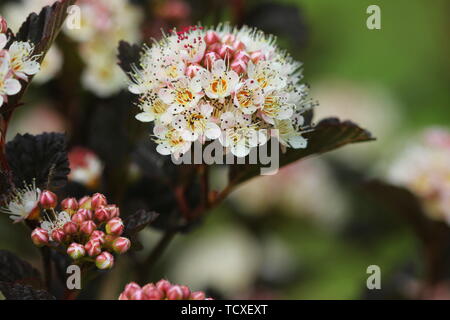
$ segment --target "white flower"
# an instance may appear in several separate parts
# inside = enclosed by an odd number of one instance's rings
[[[225,97],[229,96],[235,88],[239,81],[239,76],[235,71],[231,70],[227,70],[224,60],[216,60],[213,64],[211,72],[206,70],[200,73],[203,88],[205,89],[205,93],[209,98],[213,99],[217,99],[221,102],[223,102]]]
[[[53,211],[45,217],[45,220],[40,224],[41,228],[47,231],[49,236],[49,240],[53,240],[51,235],[53,231],[62,228],[66,223],[71,221],[71,217],[70,216],[67,212],[63,211],[58,213]]]
[[[210,118],[213,110],[212,106],[206,103],[202,103],[199,107],[195,107],[175,116],[172,122],[172,126],[181,133],[181,137],[185,140],[190,141],[195,141],[200,138],[201,142],[205,142],[206,138],[211,139],[215,139],[219,138],[221,131],[218,125],[212,122]]]
[[[263,105],[261,109],[261,115],[264,120],[270,124],[274,124],[274,119],[281,120],[285,120],[290,118],[293,114],[295,106],[291,103],[288,103],[289,97],[288,93],[284,92],[279,92],[273,91],[265,95]]]
[[[171,84],[166,88],[161,89],[159,92],[160,97],[163,102],[169,105],[169,111],[173,114],[180,113],[191,108],[197,104],[200,99],[203,95],[201,92],[202,90],[201,85],[201,81],[199,77],[195,77],[191,79],[184,77]]]
[[[138,106],[141,108],[142,112],[136,115],[136,119],[142,122],[150,122],[155,120],[159,120],[162,124],[168,124],[172,119],[172,115],[169,111],[169,106],[161,100],[158,94],[154,92],[149,92],[148,94],[141,96]]]
[[[170,127],[159,125],[155,125],[154,130],[154,134],[157,139],[155,140],[158,145],[156,149],[158,153],[164,155],[168,155],[173,154],[177,158],[189,150],[191,146],[191,141],[186,140],[182,137],[181,132],[172,127]]]
[[[278,130],[278,137],[281,144],[296,149],[303,148],[307,148],[307,140],[303,137],[296,127],[296,123],[301,126],[303,123],[303,119],[301,116],[297,116],[298,122],[293,122],[289,120],[275,120],[275,129]]]
[[[40,70],[35,77],[33,81],[37,83],[45,83],[54,78],[58,73],[61,69],[63,62],[63,58],[62,54],[60,50],[57,46],[53,45],[48,51],[40,66]]]
[[[248,79],[244,81],[246,82],[239,83],[235,91],[234,100],[234,104],[241,109],[244,114],[252,114],[261,107],[264,101],[264,97],[263,92],[259,85],[257,81],[253,79]]]
[[[28,80],[28,76],[36,74],[40,69],[40,64],[36,60],[38,56],[32,55],[34,50],[34,45],[28,42],[23,42],[17,41],[12,43],[8,50],[8,54],[10,61],[10,67],[15,76],[26,81]]]
[[[238,157],[244,157],[249,154],[251,148],[264,144],[267,140],[266,133],[262,130],[257,130],[256,125],[252,124],[251,117],[243,114],[230,112],[224,112],[221,117],[221,126],[223,130],[219,140],[222,145],[230,150],[232,154]]]
[[[266,91],[279,90],[286,86],[287,78],[284,74],[280,73],[285,66],[277,62],[269,61],[260,61],[255,64],[249,60],[247,72],[249,78],[254,79],[259,83],[260,87]]]
[[[2,33],[0,33],[0,50],[4,49],[4,48],[6,45],[8,41],[8,39],[6,35]]]
[[[27,185],[22,189],[15,189],[12,193],[11,198],[8,203],[7,206],[0,209],[4,213],[9,214],[9,217],[16,223],[24,220],[30,218],[35,218],[39,213],[39,209],[38,205],[40,197],[41,192],[39,188],[36,188],[34,183],[31,185]]]
[[[0,57],[0,108],[7,100],[7,96],[16,95],[21,89],[21,85],[18,80],[13,78],[11,72],[10,74],[10,69],[9,62],[7,57]]]

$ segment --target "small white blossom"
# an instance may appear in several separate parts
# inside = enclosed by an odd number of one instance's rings
[[[4,213],[9,214],[9,217],[16,223],[24,220],[33,216],[39,214],[39,209],[38,205],[40,197],[41,191],[39,188],[36,188],[34,183],[31,185],[25,185],[25,187],[21,189],[17,189],[13,190],[11,197],[8,202],[6,206],[0,209]]]

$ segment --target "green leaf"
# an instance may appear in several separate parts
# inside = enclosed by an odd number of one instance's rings
[[[374,140],[370,132],[361,128],[356,124],[350,121],[341,121],[336,118],[328,118],[319,122],[312,131],[304,134],[304,137],[308,139],[308,146],[304,149],[292,149],[288,148],[285,154],[280,152],[280,168],[296,161],[312,155],[324,153],[338,148],[348,144],[370,141]],[[229,185],[234,186],[260,174],[261,164],[247,164],[243,165],[235,164],[230,167],[229,178]]]

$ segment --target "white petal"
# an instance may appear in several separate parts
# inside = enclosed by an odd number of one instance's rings
[[[206,125],[205,133],[206,137],[213,140],[219,138],[221,134],[221,131],[218,125],[214,123],[210,122]]]
[[[131,93],[135,94],[139,94],[143,93],[140,86],[136,84],[130,84],[128,88]]]
[[[212,69],[212,74],[216,76],[221,76],[226,70],[226,66],[224,60],[220,59],[215,61],[214,61]]]
[[[0,50],[1,50],[5,47],[8,40],[5,34],[1,33],[0,34]]]
[[[159,144],[156,148],[157,152],[161,154],[162,155],[167,155],[171,154],[171,152],[169,148],[164,144]]]
[[[200,107],[201,114],[206,117],[209,117],[211,114],[213,110],[213,107],[208,103],[203,103]]]
[[[9,79],[4,82],[4,88],[5,92],[9,95],[14,95],[18,93],[21,89],[21,85],[19,81],[15,79]]]
[[[189,141],[195,141],[197,140],[199,136],[198,133],[191,131],[187,130],[183,130],[181,134],[181,136],[184,140]]]
[[[40,64],[38,62],[34,61],[28,61],[24,63],[23,68],[23,72],[29,75],[33,75],[39,72],[40,68]]]
[[[202,91],[202,81],[201,76],[198,75],[196,76],[190,80],[190,83],[189,88],[195,93],[200,93],[198,92]]]
[[[248,155],[250,151],[250,148],[247,147],[243,144],[238,144],[238,145],[231,147],[231,152],[237,157],[244,157]]]
[[[155,117],[154,114],[147,112],[143,112],[138,114],[134,117],[138,120],[142,122],[149,122],[154,121]]]
[[[174,95],[172,90],[168,89],[162,89],[160,90],[159,90],[158,94],[162,101],[167,104],[171,104],[172,103],[174,99]]]
[[[301,136],[299,135],[288,138],[288,141],[291,147],[295,149],[304,148],[308,147],[307,146],[307,140]]]
[[[2,95],[0,95],[0,107],[3,105],[4,99]]]
[[[232,112],[226,112],[222,114],[220,118],[221,122],[221,127],[225,129],[234,126],[235,122],[235,118]]]
[[[155,125],[153,132],[155,136],[162,139],[165,138],[166,133],[168,130],[169,129],[165,126],[161,125]]]

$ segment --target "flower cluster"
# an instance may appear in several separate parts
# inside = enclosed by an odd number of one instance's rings
[[[68,26],[65,31],[70,37],[79,43],[79,52],[86,66],[82,76],[83,85],[90,90],[102,97],[110,96],[123,88],[126,84],[125,77],[116,63],[117,43],[124,39],[129,39],[132,41],[138,41],[140,36],[139,25],[142,18],[138,9],[127,0],[80,0],[76,2],[80,9],[81,24],[79,28],[71,27]]]
[[[271,135],[278,135],[281,143],[285,146],[296,148],[305,148],[308,142],[301,136],[305,128],[302,113],[315,105],[308,98],[308,87],[299,83],[302,77],[299,63],[295,61],[285,52],[276,46],[274,37],[266,35],[260,31],[246,27],[238,29],[226,25],[207,30],[202,27],[188,27],[180,31],[172,31],[150,47],[145,47],[139,63],[130,74],[132,80],[129,88],[130,92],[139,95],[138,107],[142,110],[136,117],[141,122],[155,122],[154,132],[158,152],[165,155],[171,154],[177,157],[189,150],[192,142],[218,139],[224,148],[239,157],[246,156],[252,147],[264,144]]]
[[[181,285],[174,285],[166,280],[161,280],[156,283],[149,283],[142,287],[140,287],[137,283],[133,282],[126,285],[124,291],[119,295],[119,300],[211,300],[211,298],[206,298],[205,293],[200,291],[192,292],[187,286]]]
[[[0,16],[0,107],[8,101],[8,96],[13,96],[20,92],[21,88],[21,84],[19,80],[28,81],[29,76],[35,75],[40,70],[40,65],[37,60],[39,56],[34,54],[34,45],[29,42],[14,41],[7,49],[8,38],[6,34],[7,28],[6,21]]]
[[[389,178],[393,183],[404,186],[421,198],[425,211],[431,218],[444,221],[450,222],[450,132],[443,129],[432,129],[425,132],[419,142],[409,146],[392,165],[389,172]]]
[[[78,201],[74,198],[67,198],[61,201],[60,210],[56,210],[58,203],[56,195],[46,189],[39,196],[39,206],[41,210],[41,220],[40,227],[35,228],[30,236],[35,246],[58,246],[63,248],[72,259],[78,262],[89,261],[94,262],[98,269],[111,269],[115,261],[112,253],[120,254],[125,253],[132,245],[129,239],[121,236],[125,227],[120,217],[119,208],[113,204],[108,204],[105,196],[97,193],[90,197],[86,196]]]

